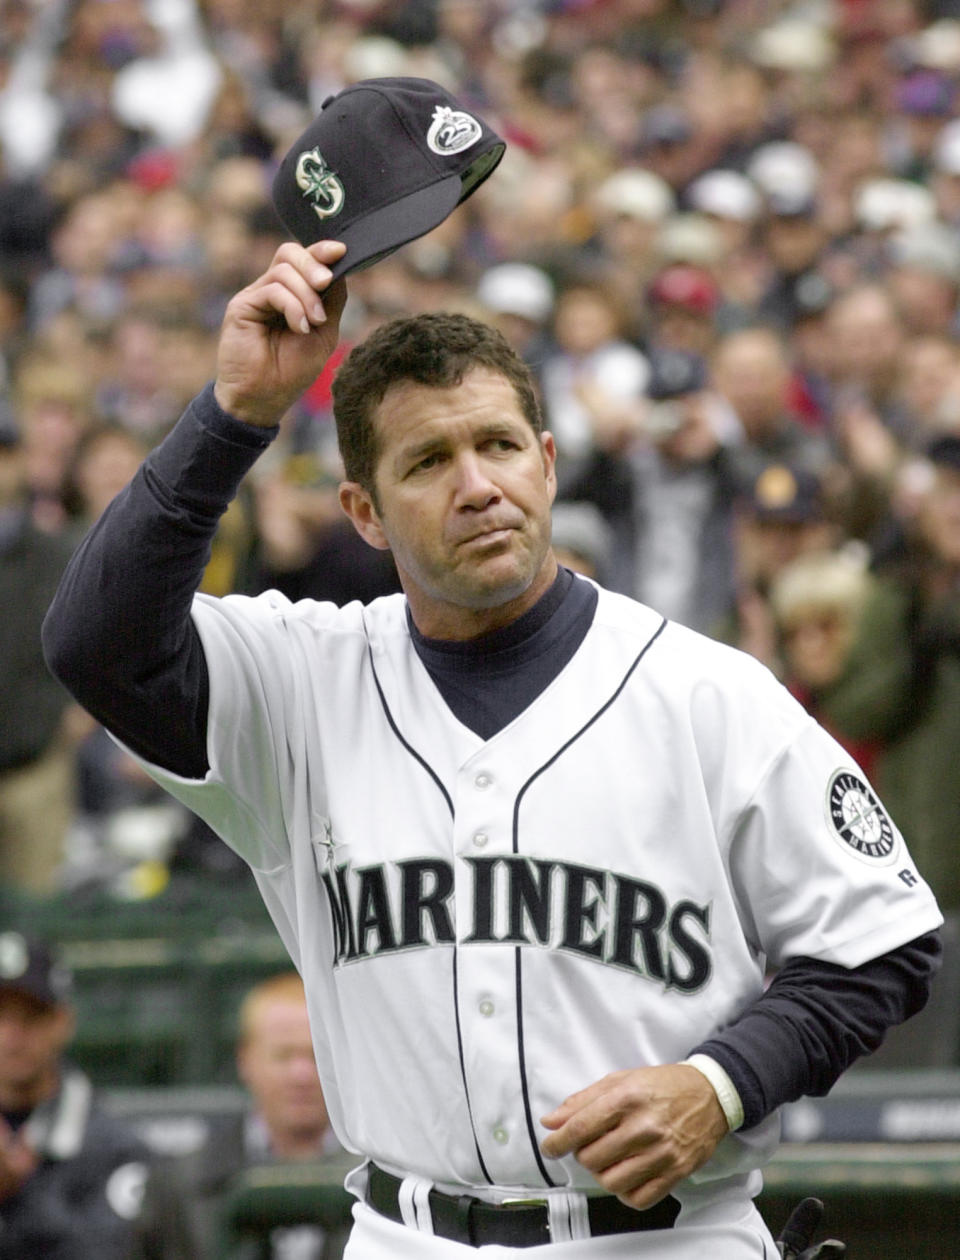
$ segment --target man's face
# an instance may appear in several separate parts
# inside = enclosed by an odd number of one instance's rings
[[[738,521],[737,534],[738,561],[746,579],[764,588],[792,561],[799,556],[829,548],[833,537],[833,527],[829,522],[819,519],[799,522],[761,519],[745,516]]]
[[[0,993],[0,1105],[12,1109],[33,1107],[55,1091],[59,1077],[59,1060],[73,1030],[72,1014],[64,1007],[41,1003],[31,996],[14,989],[1,988]]]
[[[422,633],[435,638],[466,639],[514,620],[547,589],[557,569],[550,547],[550,509],[556,491],[554,441],[549,434],[537,435],[523,415],[513,385],[496,371],[477,367],[457,386],[434,388],[403,381],[389,390],[375,413],[380,452],[375,472],[377,502],[353,482],[341,486],[341,503],[364,538],[375,547],[391,549],[415,622]]]
[[[238,1051],[238,1070],[268,1128],[275,1143],[282,1147],[287,1140],[320,1140],[327,1127],[327,1113],[316,1066],[305,1003],[287,998],[275,997],[265,1001],[256,1009],[248,1036]]]

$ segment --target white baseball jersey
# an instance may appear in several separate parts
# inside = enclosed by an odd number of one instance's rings
[[[766,967],[801,955],[853,967],[939,926],[937,905],[858,766],[753,658],[663,620],[643,605],[602,590],[592,626],[575,656],[527,710],[487,742],[455,719],[416,654],[399,594],[368,605],[292,604],[279,594],[194,601],[210,674],[209,773],[202,783],[149,769],[249,862],[285,944],[305,980],[322,1083],[337,1136],[387,1169],[478,1194],[596,1186],[575,1158],[544,1159],[539,1119],[569,1094],[617,1069],[678,1061],[759,997]],[[684,1205],[745,1198],[759,1190],[759,1168],[777,1144],[776,1116],[724,1139],[711,1160],[674,1194]]]

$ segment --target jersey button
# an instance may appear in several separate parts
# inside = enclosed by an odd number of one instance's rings
[[[509,1139],[509,1135],[506,1129],[502,1126],[497,1126],[493,1131],[492,1136],[497,1143],[503,1145],[507,1143]]]
[[[478,1008],[481,1015],[485,1017],[489,1017],[493,1015],[495,1008],[493,1001],[488,998],[485,998],[480,1001]]]
[[[491,775],[486,772],[479,772],[475,778],[475,785],[478,789],[483,790],[487,789],[493,782]]]
[[[477,847],[483,848],[487,845],[489,838],[487,834],[483,832],[478,832],[473,837],[473,844]]]

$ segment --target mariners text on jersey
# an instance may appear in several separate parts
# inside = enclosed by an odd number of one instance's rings
[[[694,994],[710,977],[712,965],[709,943],[710,907],[684,898],[671,904],[664,892],[649,881],[574,863],[505,855],[466,859],[470,889],[471,919],[459,936],[461,944],[482,943],[541,946],[566,951],[631,971],[668,988]],[[452,911],[454,869],[449,861],[432,858],[417,858],[353,870],[344,864],[321,875],[331,907],[335,944],[335,966],[386,953],[455,942],[458,938]]]

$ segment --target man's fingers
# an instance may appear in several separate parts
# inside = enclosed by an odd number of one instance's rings
[[[555,1158],[579,1150],[616,1127],[624,1115],[623,1103],[605,1082],[600,1082],[564,1101],[558,1109],[543,1119],[544,1126],[556,1129],[544,1139],[541,1148],[548,1157]]]
[[[662,1135],[643,1123],[625,1123],[610,1127],[595,1138],[575,1148],[577,1161],[596,1176],[637,1156],[646,1166],[653,1157],[652,1148],[662,1141]]]
[[[285,242],[277,251],[269,268],[260,278],[237,296],[238,316],[272,324],[279,317],[294,332],[305,333],[326,322],[330,314],[338,314],[345,299],[345,285],[333,285],[331,267],[343,253],[344,248],[340,242],[321,242],[307,250],[294,242]]]
[[[310,327],[326,322],[327,317],[322,300],[317,291],[298,270],[285,263],[274,267],[257,283],[245,290],[239,304],[239,316],[271,324],[277,315],[281,316],[291,330],[297,332],[308,332]],[[324,288],[329,282],[330,272],[324,267]]]
[[[623,1072],[615,1072],[608,1075],[565,1098],[554,1110],[541,1118],[541,1123],[548,1128],[557,1129],[572,1116],[590,1104],[606,1096],[627,1073]]]

